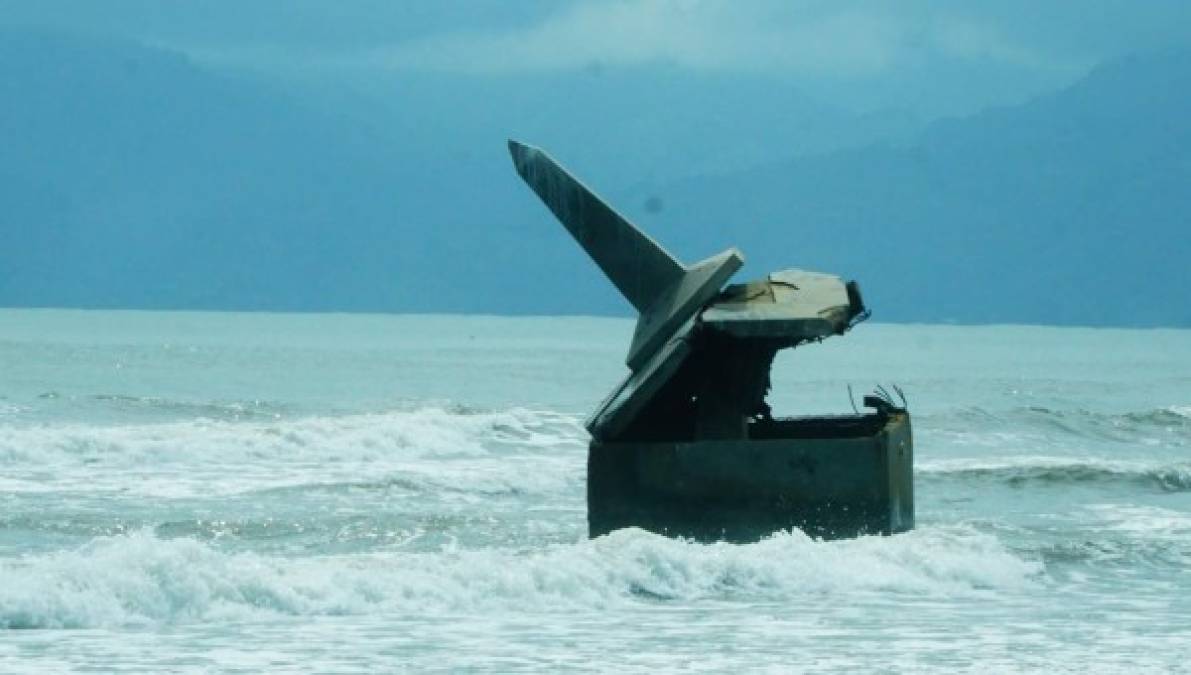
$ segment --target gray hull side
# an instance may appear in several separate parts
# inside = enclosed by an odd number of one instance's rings
[[[913,453],[909,414],[900,411],[889,416],[875,433],[852,437],[780,438],[740,441],[652,442],[590,443],[587,486],[589,531],[592,538],[624,527],[638,527],[661,534],[707,541],[753,542],[780,530],[798,528],[813,536],[828,539],[873,534],[889,534],[909,530],[914,526]]]

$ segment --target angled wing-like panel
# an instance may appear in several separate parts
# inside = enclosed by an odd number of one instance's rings
[[[509,147],[516,170],[640,314],[627,360],[629,367],[636,371],[692,316],[716,295],[725,282],[743,263],[743,256],[734,247],[687,268],[655,241],[618,213],[542,150],[510,140]]]
[[[601,269],[627,300],[640,312],[646,312],[662,291],[676,283],[685,273],[684,267],[655,241],[622,216],[542,150],[513,141],[508,142],[516,170]]]

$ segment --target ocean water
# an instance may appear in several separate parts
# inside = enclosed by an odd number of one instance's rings
[[[621,378],[632,323],[616,319],[35,311],[0,312],[0,672],[184,672],[589,671],[956,672],[1167,672],[1191,669],[1191,331],[862,325],[849,335],[782,354],[775,369],[775,413],[848,412],[848,384],[859,394],[878,383],[903,386],[915,418],[917,530],[899,535],[823,543],[793,530],[751,545],[700,544],[629,530],[588,541],[585,528],[583,418]]]

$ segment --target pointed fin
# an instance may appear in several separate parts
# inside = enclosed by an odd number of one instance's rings
[[[628,301],[642,314],[646,313],[663,293],[677,285],[686,272],[684,266],[652,239],[619,214],[542,150],[510,140],[509,147],[517,172],[549,208]]]
[[[509,148],[517,171],[640,314],[626,362],[633,371],[638,370],[673,337],[680,327],[716,296],[722,286],[743,265],[743,256],[736,248],[730,248],[688,268],[668,253],[657,243],[620,215],[540,149],[509,140]]]

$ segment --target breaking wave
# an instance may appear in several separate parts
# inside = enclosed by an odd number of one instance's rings
[[[518,409],[490,412],[434,407],[408,411],[300,418],[262,422],[233,422],[204,418],[172,423],[112,426],[62,424],[0,428],[0,464],[77,458],[93,462],[119,458],[159,461],[188,460],[204,457],[221,462],[243,458],[338,459],[348,453],[366,457],[380,451],[398,450],[419,455],[483,455],[508,445],[539,446],[575,441],[583,433],[576,417],[553,412]]]
[[[998,459],[962,459],[919,462],[915,472],[926,480],[952,480],[994,482],[1016,487],[1029,485],[1118,484],[1170,492],[1191,491],[1191,462],[1164,464],[1097,459],[1077,459],[1058,457],[1035,456]]]
[[[1034,587],[1043,573],[1041,564],[1015,556],[991,536],[960,527],[920,530],[893,537],[873,537],[834,542],[815,541],[795,530],[750,545],[700,544],[670,539],[638,530],[623,530],[595,540],[525,551],[485,549],[416,554],[402,553],[287,558],[225,552],[191,539],[159,539],[147,531],[95,540],[81,549],[0,561],[0,626],[8,628],[61,628],[121,626],[251,618],[266,615],[322,615],[490,611],[494,610],[556,612],[648,602],[781,598],[861,592],[955,595]]]
[[[556,412],[519,409],[480,411],[463,408],[431,407],[378,413],[237,422],[204,418],[166,423],[106,426],[73,424],[0,426],[0,467],[5,468],[4,487],[10,490],[117,489],[148,493],[194,490],[228,492],[323,484],[359,484],[361,475],[369,477],[365,484],[399,484],[412,481],[428,489],[459,487],[460,473],[467,473],[480,490],[499,491],[514,489],[529,480],[530,488],[544,476],[562,480],[567,471],[544,471],[526,475],[517,458],[536,457],[547,464],[583,447],[587,437],[577,417]]]
[[[130,426],[56,425],[0,428],[0,463],[81,459],[90,463],[124,459],[159,461],[208,459],[221,462],[239,459],[339,459],[349,454],[368,458],[380,452],[401,451],[408,455],[484,455],[508,446],[549,446],[585,438],[576,417],[551,412],[517,409],[495,412],[476,412],[457,409],[425,408],[419,410],[323,417],[309,417],[267,422],[231,422],[201,418],[190,421]]]
[[[962,444],[983,445],[996,445],[1008,442],[1034,443],[1050,441],[1065,442],[1069,439],[1137,444],[1191,446],[1191,406],[1172,406],[1137,412],[1109,413],[1080,410],[1060,410],[1036,406],[997,411],[976,407],[969,407],[949,412],[924,415],[919,418],[920,427],[929,433],[943,434]]]

